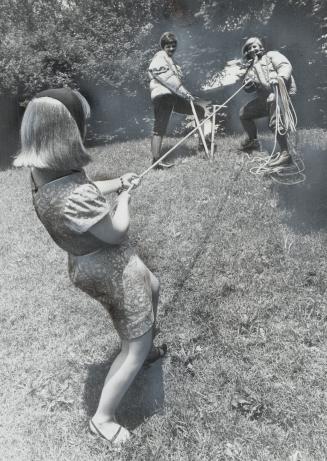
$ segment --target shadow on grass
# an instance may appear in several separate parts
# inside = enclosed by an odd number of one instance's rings
[[[287,212],[285,222],[297,232],[305,234],[314,231],[327,228],[327,183],[326,179],[327,159],[327,153],[325,149],[312,146],[309,144],[305,144],[301,147],[305,168],[306,181],[302,183],[290,186],[276,185],[275,190],[279,197],[279,206]]]
[[[175,151],[174,151],[167,157],[167,161],[175,161],[179,159],[187,158],[197,156],[197,151],[195,142],[190,141],[186,141],[186,142],[177,147]],[[183,138],[177,138],[175,139],[164,139],[163,143],[162,154],[164,154],[173,147]]]
[[[142,368],[124,397],[118,408],[117,414],[117,418],[119,422],[130,430],[133,430],[143,423],[144,420],[159,412],[163,408],[164,400],[164,393],[163,378],[161,360],[159,360],[149,367]],[[84,390],[84,400],[87,414],[90,419],[93,416],[96,410],[105,378],[113,361],[114,356],[112,360],[92,365],[88,368],[88,374]]]

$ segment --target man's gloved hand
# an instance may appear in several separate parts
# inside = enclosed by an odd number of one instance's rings
[[[247,89],[249,89],[255,86],[255,82],[250,78],[246,78],[244,82]]]
[[[270,93],[268,97],[267,98],[267,103],[270,103],[276,100],[275,95],[274,93]]]
[[[273,86],[277,86],[278,84],[278,80],[277,78],[274,78],[270,79],[270,85]]]

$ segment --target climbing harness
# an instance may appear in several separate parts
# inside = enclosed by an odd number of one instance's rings
[[[275,124],[274,143],[273,148],[268,158],[264,157],[255,157],[251,162],[257,164],[249,170],[253,175],[270,176],[273,181],[287,185],[294,185],[305,181],[304,167],[304,163],[300,155],[297,150],[297,138],[296,134],[297,118],[295,110],[282,77],[277,77],[278,84],[273,86],[275,102],[275,115],[276,119]],[[275,165],[281,157],[282,153],[276,153],[277,141],[278,135],[282,136],[286,136],[292,162],[288,165],[283,164]]]

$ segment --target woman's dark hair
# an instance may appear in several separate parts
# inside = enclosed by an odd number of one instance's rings
[[[161,36],[160,41],[160,45],[162,49],[163,49],[165,45],[172,43],[175,43],[177,46],[177,40],[175,34],[171,32],[166,32]]]

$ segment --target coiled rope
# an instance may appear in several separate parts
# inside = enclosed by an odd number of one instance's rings
[[[257,162],[256,166],[251,168],[250,172],[255,175],[270,175],[272,179],[276,182],[287,185],[293,185],[305,181],[304,169],[305,171],[304,163],[296,148],[297,141],[296,136],[297,117],[296,112],[288,92],[283,78],[277,77],[278,84],[273,86],[275,101],[275,115],[276,119],[275,124],[274,143],[273,148],[268,158],[258,157],[253,158],[252,162]],[[278,161],[282,153],[276,153],[278,135],[287,137],[287,141],[292,161],[291,165],[283,165],[273,166],[273,162]]]

